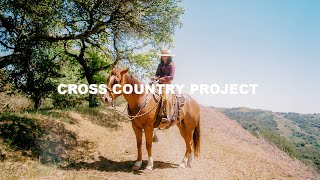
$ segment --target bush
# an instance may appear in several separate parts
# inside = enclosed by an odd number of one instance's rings
[[[281,150],[287,152],[290,157],[294,157],[298,158],[300,157],[300,153],[295,149],[295,144],[288,140],[284,137],[277,133],[265,130],[261,130],[263,131],[259,131],[258,133],[269,142],[273,144],[279,148]]]
[[[65,95],[57,94],[52,97],[53,101],[53,106],[56,108],[66,108],[70,107],[72,108],[78,106],[82,104],[84,99],[81,99],[81,97],[75,95],[63,94]]]
[[[28,118],[15,116],[15,115],[6,114],[0,116],[0,136],[4,141],[5,143],[18,150],[30,150],[34,147],[35,147],[37,142],[37,138],[42,134],[42,131],[39,125],[34,121]]]

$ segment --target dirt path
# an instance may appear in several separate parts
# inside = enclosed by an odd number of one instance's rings
[[[138,179],[149,179],[153,178],[162,179],[320,179],[320,175],[309,167],[307,167],[300,162],[292,159],[284,153],[260,139],[256,138],[246,131],[235,122],[230,120],[217,110],[210,108],[202,107],[201,116],[201,133],[202,137],[200,157],[193,162],[193,167],[185,169],[178,168],[177,166],[181,161],[184,154],[185,148],[183,140],[180,136],[179,131],[177,127],[170,128],[169,130],[156,132],[161,142],[154,143],[153,148],[154,168],[153,172],[147,174],[142,171],[132,173],[131,168],[136,158],[136,144],[133,131],[129,122],[122,122],[119,128],[111,130],[93,123],[85,117],[74,112],[69,112],[69,116],[74,119],[77,119],[78,123],[70,124],[66,123],[66,128],[78,134],[81,140],[87,140],[97,144],[92,154],[88,154],[88,160],[69,165],[66,169],[56,168],[51,168],[45,165],[40,165],[37,169],[43,168],[40,174],[36,174],[31,178],[40,179]],[[146,165],[147,153],[143,147],[143,169]],[[23,164],[27,172],[31,165]]]
[[[176,167],[182,159],[185,149],[183,141],[179,134],[178,128],[174,127],[168,130],[157,132],[160,142],[154,144],[153,149],[153,155],[155,162],[155,166],[152,174],[146,174],[142,172],[131,172],[131,167],[136,156],[136,145],[133,131],[130,123],[121,123],[121,129],[112,131],[104,129],[104,127],[98,126],[85,119],[80,120],[79,124],[72,125],[68,125],[68,128],[78,133],[83,139],[97,142],[97,147],[94,161],[84,162],[72,165],[68,170],[59,172],[64,177],[68,177],[70,172],[75,178],[102,178],[113,179],[124,178],[129,179],[152,178],[156,177],[162,179],[231,179],[314,179],[320,179],[319,174],[304,165],[298,161],[293,160],[284,153],[263,141],[254,137],[235,122],[230,120],[220,112],[206,107],[202,107],[201,117],[202,139],[201,156],[194,161],[192,169],[183,169]],[[148,159],[144,148],[144,160]],[[146,160],[142,165],[146,166]],[[74,118],[81,119],[81,117]]]

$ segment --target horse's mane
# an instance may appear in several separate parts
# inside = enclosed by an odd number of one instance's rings
[[[133,85],[136,84],[140,85],[144,83],[143,82],[133,75],[128,73],[126,73],[126,80],[127,82],[125,83]],[[140,94],[132,93],[140,97],[144,96],[146,94],[144,93]],[[140,89],[140,86],[139,87]]]
[[[141,81],[133,75],[128,73],[126,74],[127,82],[128,83],[133,85],[134,84],[143,84],[142,81]]]

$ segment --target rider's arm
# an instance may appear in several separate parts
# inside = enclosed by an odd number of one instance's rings
[[[157,68],[157,70],[155,76],[158,77],[159,77],[161,72],[160,71],[161,66],[160,68],[161,65],[160,62]]]
[[[173,80],[174,78],[175,70],[175,66],[173,62],[171,62],[170,65],[170,75],[169,76],[165,76],[165,79],[168,80]]]

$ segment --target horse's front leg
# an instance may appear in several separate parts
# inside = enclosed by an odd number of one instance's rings
[[[153,165],[152,150],[153,134],[153,130],[154,130],[152,125],[146,125],[144,128],[145,135],[146,141],[146,147],[148,154],[148,163],[146,167],[146,170],[151,170],[153,169]]]
[[[133,120],[132,126],[136,136],[137,148],[138,157],[137,160],[132,168],[132,170],[139,170],[141,168],[142,162],[142,129],[136,126],[136,125]]]

